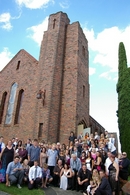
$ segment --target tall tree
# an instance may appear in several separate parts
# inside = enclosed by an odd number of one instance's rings
[[[130,68],[127,67],[127,61],[125,48],[123,43],[122,41],[119,45],[119,59],[118,72],[119,70],[118,79],[117,87],[118,99],[118,112],[117,110],[118,122],[119,130],[121,146],[121,150],[127,152],[129,159],[130,157],[130,119]]]

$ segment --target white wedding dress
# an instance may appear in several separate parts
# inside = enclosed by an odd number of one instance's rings
[[[64,169],[64,172],[62,176],[61,175],[60,184],[60,188],[64,189],[62,190],[67,190],[68,184],[68,180],[67,176],[70,171],[69,170],[65,171]]]

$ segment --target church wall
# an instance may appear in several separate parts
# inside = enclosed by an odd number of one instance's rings
[[[4,140],[7,141],[8,139],[12,139],[12,137],[18,137],[18,138],[26,141],[26,139],[30,137],[31,138],[36,137],[37,139],[38,130],[34,129],[35,117],[35,107],[37,99],[36,100],[37,88],[38,67],[38,61],[28,54],[24,50],[20,50],[20,51],[9,63],[0,73],[0,101],[2,97],[2,95],[6,90],[7,94],[7,98],[5,104],[4,114],[3,117],[2,124],[0,124],[0,135],[4,135]],[[8,104],[9,99],[10,95],[10,91],[11,87],[14,82],[18,83],[18,88],[17,88],[15,100],[14,107],[11,124],[7,125],[5,125],[5,121]],[[25,90],[24,91],[24,95],[20,112],[20,119],[19,124],[14,124],[14,122],[16,107],[18,98],[18,94],[21,89]],[[19,69],[17,69],[18,61],[20,61]]]
[[[70,134],[70,131],[74,131],[76,135],[77,134],[77,130],[78,124],[80,121],[80,119],[84,119],[87,124],[89,124],[89,117],[88,119],[89,113],[89,94],[88,85],[89,87],[88,80],[88,61],[84,59],[83,60],[82,52],[80,51],[82,48],[81,44],[85,45],[87,51],[87,42],[81,30],[78,22],[73,23],[67,26],[66,41],[65,55],[64,64],[63,85],[62,100],[61,116],[60,131],[60,138],[61,142],[65,142],[68,143],[68,138]],[[83,101],[83,95],[82,91],[83,89],[83,85],[85,86],[86,90],[86,94]]]
[[[78,29],[79,33],[78,40],[78,49],[79,47],[78,54],[78,72],[77,89],[77,124],[75,125],[79,126],[77,125],[82,122],[84,124],[84,128],[89,127],[89,62],[88,43],[86,38],[79,24]]]
[[[77,90],[77,58],[78,46],[78,42],[77,37],[78,39],[78,34],[77,23],[74,23],[67,26],[66,39],[65,55],[64,62],[63,80],[62,97],[61,117],[60,124],[60,138],[61,142],[68,142],[68,138],[70,133],[70,131],[75,131],[76,119],[76,110]]]

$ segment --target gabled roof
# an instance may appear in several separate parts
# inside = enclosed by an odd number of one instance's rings
[[[22,49],[8,62],[8,63],[0,72],[2,72],[14,59],[15,58],[21,53],[24,53],[30,60],[31,61],[34,63],[37,63],[37,65],[39,61],[37,60],[30,54],[26,51],[27,50]]]

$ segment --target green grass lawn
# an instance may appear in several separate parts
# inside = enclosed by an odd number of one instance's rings
[[[45,195],[42,189],[37,189],[39,190],[34,189],[32,190],[28,190],[27,186],[23,186],[22,189],[18,189],[17,186],[13,185],[14,186],[7,187],[5,184],[1,183],[0,184],[0,191],[6,192],[10,194],[11,195]]]

